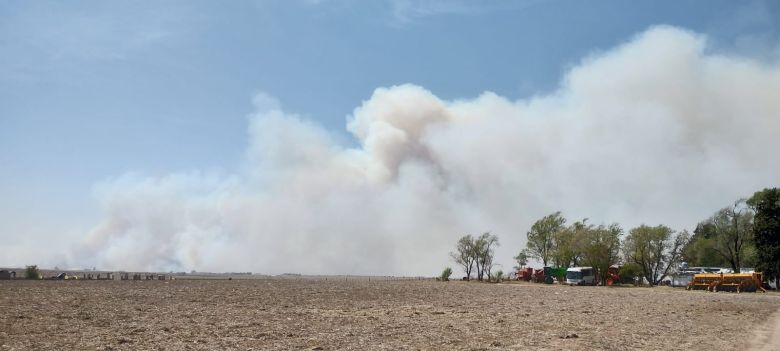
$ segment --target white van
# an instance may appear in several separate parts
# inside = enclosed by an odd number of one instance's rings
[[[571,285],[596,285],[597,281],[595,271],[592,267],[572,267],[567,269],[566,276],[566,284]]]

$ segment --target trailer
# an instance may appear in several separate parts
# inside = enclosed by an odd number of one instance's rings
[[[763,277],[762,273],[755,273],[709,273],[695,274],[692,280],[687,286],[686,290],[705,290],[711,292],[726,291],[739,292],[754,292],[759,291],[766,292],[763,286]]]

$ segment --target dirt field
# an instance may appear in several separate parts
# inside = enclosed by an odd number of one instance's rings
[[[319,350],[432,350],[575,349],[626,350],[697,349],[720,350],[742,349],[756,340],[756,330],[763,330],[762,339],[770,340],[774,320],[768,319],[780,306],[780,296],[773,294],[743,294],[692,292],[668,288],[616,288],[551,286],[532,284],[488,284],[457,282],[412,281],[402,282],[258,280],[188,281],[0,281],[0,350]]]

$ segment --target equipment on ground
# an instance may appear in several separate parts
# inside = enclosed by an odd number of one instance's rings
[[[516,280],[529,281],[533,278],[534,270],[534,269],[530,267],[525,267],[527,268],[522,268],[517,270],[516,275]]]
[[[621,267],[617,265],[613,265],[611,266],[610,266],[606,275],[606,284],[607,286],[611,286],[615,284],[619,284],[621,281],[619,274],[620,269]]]
[[[766,292],[763,286],[763,277],[762,273],[757,273],[709,273],[695,274],[693,278],[686,288],[688,290],[704,290],[712,292],[724,291],[743,292],[755,292],[759,290]]]

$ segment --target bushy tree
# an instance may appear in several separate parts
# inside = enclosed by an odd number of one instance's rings
[[[631,229],[623,244],[623,248],[626,262],[637,264],[641,268],[643,276],[649,283],[652,286],[656,285],[666,277],[672,268],[680,262],[682,250],[689,238],[688,233],[684,231],[676,235],[674,230],[663,225],[653,227],[642,225],[641,226]]]
[[[538,220],[532,225],[531,229],[527,234],[527,253],[532,257],[541,261],[546,267],[553,257],[554,245],[554,236],[559,232],[564,229],[565,219],[560,212],[556,212]]]
[[[440,280],[443,281],[449,281],[449,279],[452,273],[452,269],[450,267],[446,267],[442,272],[440,276]]]
[[[473,236],[469,234],[460,238],[457,243],[455,252],[451,252],[450,254],[454,261],[463,268],[467,280],[470,280],[472,271],[474,267],[476,259],[475,240]]]
[[[620,278],[621,283],[624,282],[629,281],[633,283],[635,278],[643,277],[643,271],[641,266],[633,262],[629,262],[622,265],[618,273]]]
[[[714,243],[713,248],[731,267],[734,272],[739,273],[741,266],[746,262],[743,262],[752,243],[753,230],[752,226],[753,214],[745,205],[745,200],[738,200],[733,206],[727,207],[720,210],[705,222],[713,226],[714,234]]]
[[[582,258],[582,248],[586,239],[586,234],[593,229],[592,225],[587,224],[587,218],[580,221],[578,221],[567,227],[555,233],[553,237],[553,262],[555,266],[565,268],[573,266],[578,266]]]
[[[524,249],[516,256],[513,258],[517,261],[516,262],[515,270],[518,270],[526,266],[528,262],[529,258],[529,253],[528,255],[527,249]]]
[[[31,266],[26,266],[25,273],[25,275],[26,279],[41,279],[41,275],[37,265],[29,265]]]
[[[504,275],[503,271],[499,270],[498,269],[491,277],[491,281],[496,282],[500,282],[504,279]]]
[[[594,268],[602,278],[600,283],[606,286],[606,279],[609,267],[619,262],[620,242],[620,237],[623,232],[622,228],[616,223],[608,226],[601,225],[594,228],[589,228],[584,233],[584,238],[581,250],[583,263]]]
[[[694,230],[691,238],[685,246],[683,250],[683,256],[682,260],[686,262],[691,266],[720,267],[729,265],[724,259],[715,249],[715,238],[716,234],[714,225],[705,221],[698,224]]]
[[[780,189],[776,188],[771,188],[757,192],[746,202],[755,212],[753,227],[752,228],[753,238],[756,250],[756,268],[764,273],[767,279],[774,279],[776,288],[780,288]]]

